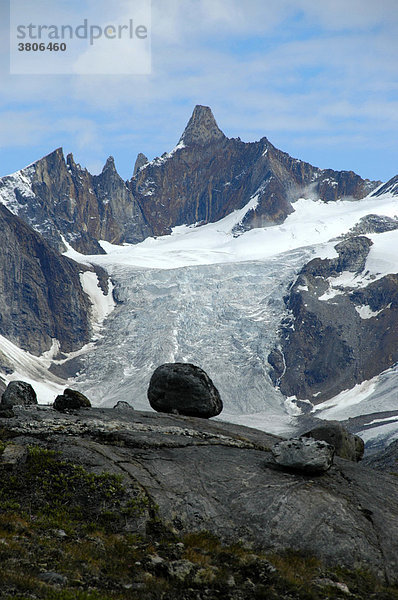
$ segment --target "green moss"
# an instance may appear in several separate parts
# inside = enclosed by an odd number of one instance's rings
[[[123,482],[122,476],[113,474],[96,474],[88,472],[82,467],[62,460],[57,452],[36,447],[29,447],[26,464],[16,473],[1,472],[0,511],[18,511],[35,516],[37,524],[45,528],[57,528],[75,529],[77,524],[80,528],[93,529],[100,525],[106,528],[111,528],[120,521],[125,522],[126,516],[137,516],[139,510],[145,512],[145,497],[130,498]]]

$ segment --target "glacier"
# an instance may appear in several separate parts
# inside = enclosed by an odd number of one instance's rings
[[[178,361],[195,363],[205,369],[219,389],[224,402],[224,410],[219,418],[256,427],[277,434],[286,434],[293,430],[298,408],[275,388],[269,378],[267,356],[277,340],[277,330],[286,311],[283,298],[288,286],[305,263],[315,256],[326,257],[335,255],[336,238],[345,233],[367,214],[378,214],[392,217],[397,214],[397,197],[387,194],[358,201],[342,200],[331,204],[302,198],[294,204],[295,212],[281,225],[251,230],[237,236],[232,232],[257,200],[254,196],[244,208],[229,215],[220,221],[202,226],[191,225],[175,227],[171,235],[147,239],[141,244],[117,246],[101,241],[107,255],[83,256],[69,248],[67,255],[78,260],[97,264],[107,269],[115,286],[114,293],[117,306],[104,322],[101,335],[93,349],[82,354],[79,361],[79,374],[73,383],[97,405],[112,406],[119,400],[127,400],[138,409],[149,409],[146,393],[151,373],[161,363]],[[357,402],[355,412],[347,411],[344,393],[334,404],[342,409],[329,411],[327,407],[314,407],[316,417],[345,419],[369,409],[390,410],[392,389],[385,390],[385,381],[393,375],[377,377],[371,392]],[[397,271],[398,231],[370,235],[374,242],[368,264],[373,278]],[[381,385],[385,393],[377,392]]]
[[[107,254],[87,256],[78,253],[69,246],[65,254],[81,263],[101,266],[107,270],[112,282],[115,306],[110,295],[105,297],[91,280],[85,282],[93,304],[94,337],[91,343],[69,357],[31,357],[23,355],[25,369],[32,362],[28,381],[39,390],[39,402],[46,402],[63,386],[72,386],[86,394],[95,406],[112,406],[119,400],[129,401],[136,409],[150,410],[146,395],[150,377],[156,367],[165,362],[191,362],[205,369],[220,391],[225,407],[219,419],[255,427],[282,435],[293,431],[299,410],[292,400],[283,396],[270,380],[267,356],[277,340],[278,327],[286,312],[283,296],[303,265],[316,256],[323,258],[336,256],[334,246],[338,237],[344,234],[366,215],[374,214],[394,217],[398,212],[397,196],[387,193],[358,201],[344,200],[329,203],[302,198],[293,204],[295,210],[282,224],[252,230],[236,235],[236,227],[257,202],[256,196],[243,208],[214,223],[177,226],[168,236],[147,239],[139,244],[119,246],[100,242]],[[398,368],[393,368],[375,378],[341,394],[314,408],[313,416],[343,420],[360,415],[393,410]],[[372,278],[398,272],[398,230],[379,234],[369,234],[373,242],[368,265]],[[370,443],[388,432],[389,441],[398,437],[398,424],[389,416],[378,427],[364,430],[364,438]],[[51,364],[67,364],[69,358],[76,376],[65,381],[48,373],[46,390],[46,372]],[[24,379],[20,368],[10,377]]]

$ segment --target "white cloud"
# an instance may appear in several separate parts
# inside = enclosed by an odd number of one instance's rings
[[[350,28],[362,28],[374,27],[381,23],[388,24],[397,24],[397,7],[396,0],[323,0],[320,2],[313,0],[297,0],[296,5],[301,8],[309,19],[319,22],[325,29],[344,30]]]
[[[17,138],[33,144],[45,139],[59,139],[75,145],[90,162],[99,164],[99,156],[127,152],[132,163],[135,149],[152,155],[173,148],[196,102],[211,105],[219,124],[228,134],[250,140],[266,135],[281,139],[289,133],[304,144],[323,143],[331,149],[351,138],[353,146],[370,144],[382,131],[384,145],[396,148],[398,109],[397,39],[396,0],[270,0],[227,0],[153,0],[153,70],[150,76],[4,77],[0,100],[5,108],[12,101],[15,114],[21,106],[23,124],[28,107],[35,113],[32,123],[17,127]],[[116,4],[120,15],[128,14],[129,0],[113,3],[91,0],[98,8],[98,20],[105,21]]]

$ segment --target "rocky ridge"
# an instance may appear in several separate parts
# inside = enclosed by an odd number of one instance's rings
[[[398,359],[398,350],[396,342],[398,331],[398,275],[390,274],[373,281],[366,276],[366,259],[372,243],[368,237],[353,235],[334,246],[339,258],[329,259],[315,258],[305,265],[291,286],[285,299],[289,313],[281,327],[279,346],[269,356],[274,381],[284,394],[316,404],[333,397],[343,390],[370,379],[396,363]],[[339,279],[343,274],[356,276],[356,283],[352,285]],[[363,222],[361,228],[375,228],[374,218]],[[388,228],[396,224],[388,222],[383,224]],[[362,285],[357,281],[362,277]]]
[[[92,335],[91,320],[91,301],[82,288],[81,275],[90,271],[94,273],[94,269],[77,263],[61,255],[46,242],[38,233],[0,204],[0,246],[2,250],[0,265],[0,294],[1,298],[0,317],[0,334],[21,348],[37,356],[49,350],[56,339],[59,343],[59,350],[66,353],[76,350],[88,342]],[[2,361],[3,368],[7,369],[7,361],[3,356]],[[103,273],[99,277],[106,286],[107,277],[102,277]]]
[[[266,137],[255,143],[244,143],[239,138],[233,139],[227,138],[219,128],[209,107],[196,106],[187,127],[173,151],[142,166],[129,184],[155,234],[162,235],[169,233],[172,227],[183,224],[215,222],[235,210],[252,203],[252,207],[241,224],[240,231],[282,222],[294,209],[292,202],[304,195],[326,201],[333,201],[346,196],[359,199],[367,195],[379,183],[362,179],[352,172],[336,172],[332,170],[323,170],[291,157],[273,146]]]
[[[151,234],[151,229],[146,222],[126,183],[121,179],[116,170],[113,157],[109,157],[100,175],[92,175],[75,162],[71,153],[65,160],[62,149],[58,149],[17,173],[0,179],[0,197],[9,209],[41,234],[53,247],[62,252],[66,250],[65,241],[82,254],[93,254],[104,253],[97,240],[106,240],[114,243],[129,242],[134,243],[140,241]]]
[[[141,152],[137,158],[132,179],[124,182],[118,174],[112,157],[108,158],[101,174],[92,175],[75,162],[72,153],[65,159],[61,148],[18,172],[0,179],[0,199],[8,208],[41,234],[52,246],[61,251],[66,249],[65,242],[81,253],[88,254],[103,253],[99,240],[115,243],[137,243],[150,236],[168,234],[175,225],[214,222],[247,205],[251,207],[237,231],[283,222],[294,209],[292,203],[303,195],[328,202],[347,196],[357,199],[364,197],[380,183],[362,179],[353,172],[323,170],[291,157],[273,146],[264,136],[259,142],[248,143],[226,137],[219,128],[209,107],[196,106],[187,126],[174,150],[150,161]]]

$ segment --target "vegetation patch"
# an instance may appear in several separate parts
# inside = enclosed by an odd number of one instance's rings
[[[142,489],[118,475],[91,473],[81,466],[63,460],[59,453],[38,447],[29,447],[26,462],[12,469],[0,466],[0,600],[209,600],[320,600],[344,598],[380,600],[398,600],[397,587],[386,587],[368,573],[325,568],[317,559],[292,552],[270,554],[241,543],[226,544],[210,532],[202,531],[179,535],[163,522],[155,505]]]

